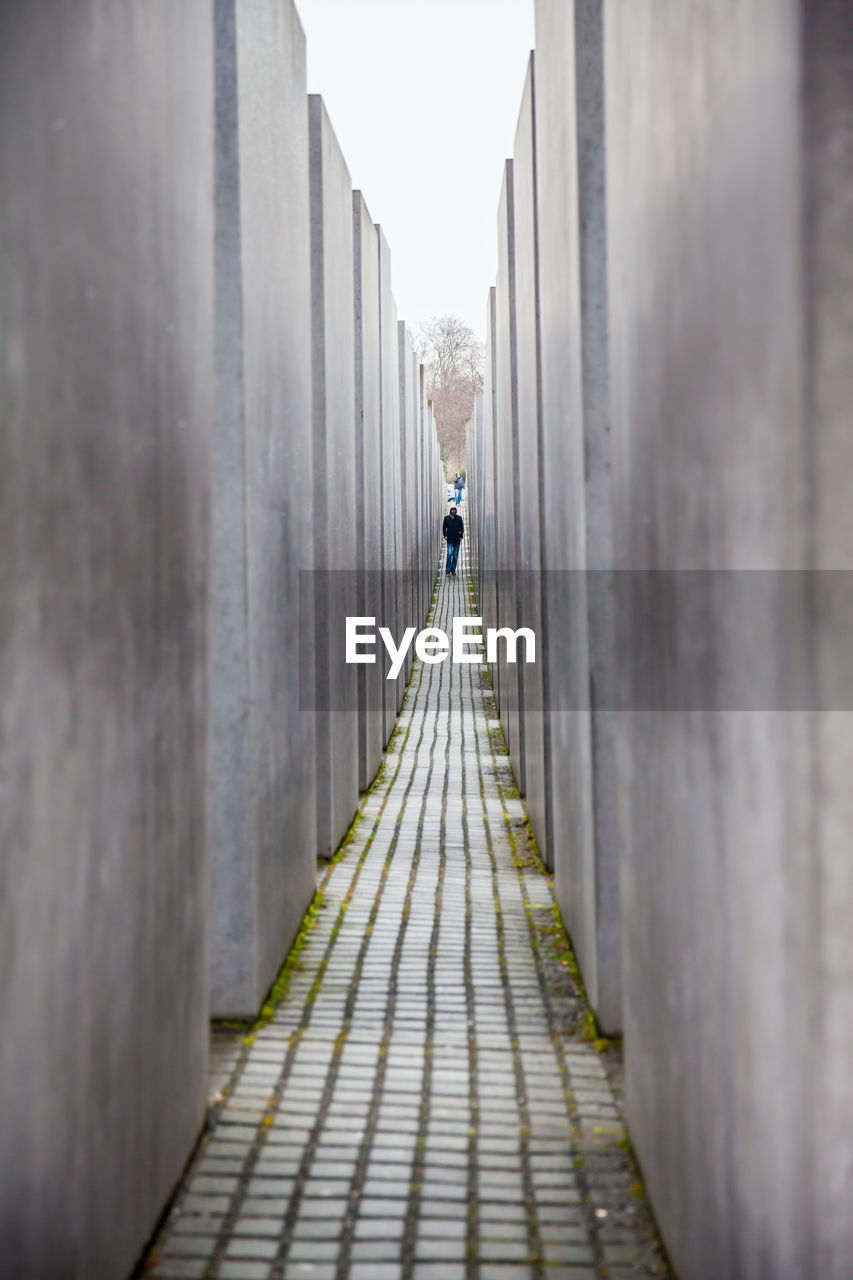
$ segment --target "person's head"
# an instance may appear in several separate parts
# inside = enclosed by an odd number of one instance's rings
[[[449,515],[454,516],[457,514],[457,510],[456,506],[451,506]]]

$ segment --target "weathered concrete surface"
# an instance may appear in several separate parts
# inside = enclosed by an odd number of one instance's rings
[[[213,44],[210,6],[149,4],[131,14],[123,4],[35,0],[0,9],[0,343],[0,592],[0,1011],[5,1031],[0,1046],[0,1268],[7,1277],[119,1280],[128,1273],[180,1174],[203,1120],[207,1047],[207,596],[209,441],[213,409]]]
[[[400,492],[402,541],[399,568],[404,606],[404,626],[422,626],[417,600],[416,565],[416,530],[417,510],[415,457],[418,427],[418,390],[417,369],[411,338],[403,321],[398,321],[398,351],[400,418]],[[409,651],[403,670],[407,682],[411,673],[414,657],[414,647]]]
[[[417,545],[418,595],[419,616],[426,618],[429,608],[431,592],[428,586],[429,571],[434,569],[434,558],[431,551],[435,544],[435,525],[433,516],[431,483],[431,455],[429,451],[426,388],[426,371],[423,364],[418,363],[418,429],[417,452],[417,481],[418,507],[417,521],[418,539]]]
[[[425,619],[429,613],[436,562],[434,551],[437,545],[437,528],[440,532],[441,519],[435,505],[436,486],[434,474],[433,459],[434,428],[430,426],[430,412],[431,404],[426,397],[426,371],[423,364],[418,363],[418,410],[417,477],[418,510],[417,523],[418,532],[417,557],[419,616]]]
[[[497,372],[495,359],[496,291],[493,285],[489,291],[487,303],[484,380],[483,397],[483,485],[481,513],[479,519],[483,569],[479,586],[479,599],[484,626],[496,628],[499,624],[498,591],[495,570],[497,551],[497,531],[498,523],[496,493],[497,450],[495,401]],[[490,663],[490,671],[496,697],[500,702],[500,668],[498,662]]]
[[[482,599],[483,555],[483,542],[482,533],[484,478],[483,469],[483,392],[475,394],[471,421],[466,444],[468,502],[467,523],[471,572],[480,603]]]
[[[614,661],[615,618],[611,465],[612,444],[610,415],[608,302],[607,296],[606,143],[604,109],[603,0],[576,0],[575,16],[580,283],[587,590],[593,845],[595,876],[596,1013],[603,1028],[612,1033],[622,1029],[619,806],[616,757],[617,719]]]
[[[536,105],[541,347],[543,481],[540,495],[547,534],[541,552],[549,576],[543,580],[548,631],[543,653],[550,711],[551,771],[546,784],[553,808],[552,849],[556,896],[575,946],[592,1006],[599,1010],[596,862],[592,816],[592,756],[589,709],[589,652],[587,619],[585,474],[584,467],[579,207],[578,202],[578,121],[576,97],[575,6],[552,0],[537,0]]]
[[[316,845],[314,805],[314,714],[299,708],[300,669],[294,656],[310,637],[310,618],[302,618],[304,633],[299,637],[298,571],[313,567],[313,549],[304,532],[312,527],[311,376],[308,198],[308,141],[304,37],[291,1],[282,4],[216,0],[216,132],[217,416],[214,446],[211,697],[212,1010],[215,1015],[254,1015],[275,977],[313,893]]]
[[[498,210],[498,260],[494,338],[496,438],[496,560],[499,616],[502,625],[513,629],[525,624],[520,616],[518,565],[519,456],[514,185],[512,160],[506,160]],[[525,791],[524,695],[525,664],[506,661],[507,648],[502,642],[498,658],[499,707],[505,735],[519,790]]]
[[[850,253],[853,25],[849,5],[823,0],[802,4],[639,2],[606,9],[605,40],[615,559],[624,569],[792,569],[853,563],[849,506],[840,477],[849,479],[853,270]],[[853,891],[850,714],[689,708],[632,714],[621,740],[627,1094],[632,1134],[674,1267],[685,1280],[728,1275],[743,1280],[841,1280],[853,1273],[851,1094],[849,1069],[853,1020],[849,922]],[[649,575],[634,571],[618,630],[645,638],[630,671],[629,690],[639,696],[650,681],[700,698],[720,672],[750,684],[759,674],[751,655],[731,642],[743,619],[714,607],[714,574],[691,574],[694,614],[683,620],[676,645],[662,615],[648,612]],[[818,694],[831,692],[830,640],[841,622],[836,599],[804,576],[800,604],[778,625],[783,573],[750,606],[770,706],[785,706],[784,650],[806,638]]]
[[[431,602],[438,556],[441,548],[440,532],[445,508],[445,485],[437,435],[433,402],[425,399],[424,424],[424,452],[426,472],[426,504],[423,527],[425,606],[427,613]]]
[[[816,569],[850,569],[853,564],[850,481],[853,470],[853,435],[850,430],[850,407],[853,402],[853,256],[849,234],[853,213],[853,15],[843,0],[802,5],[805,44],[803,55],[807,112],[804,122],[804,176],[807,194],[809,317],[805,434],[811,445],[814,482],[812,542]],[[817,827],[814,853],[815,917],[812,940],[821,985],[812,1002],[820,1011],[812,1047],[813,1087],[809,1108],[812,1147],[810,1162],[815,1171],[813,1195],[817,1273],[836,1280],[853,1273],[853,1224],[847,1208],[853,1200],[853,1102],[849,1066],[853,1058],[853,956],[850,945],[850,921],[853,917],[853,877],[849,855],[853,817],[849,780],[853,773],[853,725],[850,712],[823,713],[817,732]],[[833,707],[840,686],[844,690],[837,705],[849,706],[847,681],[839,683],[834,674],[838,650],[849,654],[853,622],[844,597],[831,578],[819,578],[815,600],[816,684],[822,707]]]
[[[422,491],[420,574],[422,601],[421,616],[426,617],[430,610],[441,543],[440,534],[444,511],[445,492],[442,487],[441,465],[433,405],[426,395],[426,368],[420,364],[419,371],[421,409],[421,425]]]
[[[355,574],[337,575],[337,571],[358,569],[359,550],[356,546],[356,497],[353,227],[351,178],[321,97],[308,96],[311,206],[311,252],[314,481],[314,569],[333,572],[320,578],[314,596],[318,614],[315,620],[317,716],[317,841],[320,854],[332,853],[350,825],[358,797],[358,726],[357,709],[356,668],[342,662],[344,619],[356,609]]]
[[[391,286],[390,252],[384,232],[377,226],[379,246],[380,298],[380,406],[382,477],[382,489],[380,510],[382,535],[383,599],[382,618],[395,636],[401,635],[400,624],[405,612],[404,599],[398,572],[402,556],[402,537],[399,363],[399,344],[397,310]],[[383,680],[385,743],[393,732],[405,687],[402,675],[395,681]]]
[[[357,615],[374,617],[381,621],[382,599],[382,550],[381,501],[382,464],[380,428],[379,273],[379,245],[377,231],[361,192],[353,194],[354,231],[356,452],[356,546],[362,548],[364,574]],[[383,721],[383,671],[378,659],[375,664],[363,664],[358,668],[359,746],[359,790],[367,789],[378,770],[385,741]]]
[[[551,867],[550,804],[547,781],[550,774],[550,720],[544,710],[545,687],[543,655],[548,645],[544,627],[542,588],[543,549],[549,534],[541,499],[545,463],[541,430],[541,365],[540,358],[539,265],[536,152],[534,57],[531,53],[515,139],[513,160],[518,433],[517,513],[516,517],[519,614],[519,624],[531,627],[537,638],[537,662],[524,668],[523,732],[525,757],[524,787],[528,812],[544,862]]]
[[[592,1002],[602,1028],[612,1034],[622,1027],[618,810],[614,673],[614,597],[607,299],[607,257],[602,0],[577,0],[569,6],[544,2],[536,10],[542,59],[539,99],[543,133],[551,150],[542,165],[541,217],[548,230],[542,288],[549,295],[548,306],[562,308],[563,334],[567,332],[569,305],[578,307],[580,366],[567,360],[561,368],[553,346],[545,378],[548,439],[558,430],[575,436],[565,493],[573,495],[576,547],[562,564],[549,508],[543,514],[543,559],[548,568],[570,568],[580,572],[552,579],[546,575],[545,615],[554,599],[554,630],[542,641],[552,659],[558,658],[561,611],[566,601],[575,600],[575,651],[567,667],[556,668],[547,699],[560,711],[554,727],[562,746],[555,759],[562,770],[566,752],[577,760],[578,782],[589,817],[574,816],[568,868],[559,899],[566,904]],[[574,170],[564,160],[560,182],[549,170],[570,131],[574,131]],[[555,235],[563,238],[562,255],[576,235],[576,263],[558,257],[560,272],[552,274]],[[562,65],[552,56],[555,47],[574,60],[575,83],[570,100]],[[553,291],[577,288],[577,304],[549,297]],[[580,387],[555,392],[555,380],[579,377]],[[577,417],[567,413],[569,396],[573,398]],[[581,901],[586,916],[581,924],[577,912]]]

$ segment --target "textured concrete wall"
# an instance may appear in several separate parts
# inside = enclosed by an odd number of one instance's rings
[[[336,571],[357,569],[355,477],[356,473],[354,287],[352,190],[349,173],[321,97],[309,95],[309,114],[311,214],[311,261],[314,479],[314,568]],[[317,843],[321,855],[333,852],[348,828],[358,800],[358,733],[357,708],[356,668],[342,663],[344,617],[357,611],[354,573],[319,581],[314,600],[320,615],[316,621],[316,685],[318,705],[316,720]]]
[[[760,587],[732,604],[729,577],[706,571],[852,566],[849,502],[853,267],[850,248],[853,27],[849,5],[835,2],[714,4],[641,1],[606,10],[605,39],[615,558],[620,568],[691,569],[691,613],[650,611],[650,576],[635,572],[619,618],[619,637],[635,632],[628,689],[637,699],[647,687],[679,691],[675,710],[634,713],[621,739],[627,1096],[631,1128],[664,1237],[680,1276],[839,1280],[853,1273],[850,1055],[853,1000],[848,921],[853,893],[850,712],[787,712],[786,649],[798,642],[813,661],[813,689],[827,707],[844,704],[832,686],[832,639],[850,635],[837,590],[805,577],[754,575]],[[737,702],[703,704],[722,676],[747,690],[760,681],[766,710],[739,710]],[[738,643],[746,622],[752,645]]]
[[[548,530],[540,495],[544,480],[544,458],[541,429],[541,389],[536,148],[534,58],[531,53],[515,139],[513,169],[514,203],[514,254],[516,306],[518,457],[517,491],[518,509],[516,514],[519,624],[532,627],[538,641],[537,662],[523,668],[523,735],[525,759],[524,782],[527,808],[543,858],[550,867],[550,720],[544,712],[545,685],[543,655],[548,644],[544,629],[542,588],[543,544],[547,542]]]
[[[492,286],[487,299],[483,408],[483,486],[479,536],[482,542],[483,571],[479,595],[479,601],[484,627],[497,627],[499,623],[496,565],[498,516],[496,494],[497,449],[495,400],[496,394],[495,333],[496,291]],[[489,667],[497,698],[500,693],[500,671],[498,663],[492,663]]]
[[[0,1011],[5,1031],[0,1048],[0,1269],[10,1277],[117,1280],[129,1272],[178,1176],[202,1122],[208,1035],[206,786],[208,481],[213,400],[213,54],[210,6],[154,2],[131,14],[122,3],[35,1],[0,8],[0,327],[3,355],[0,377],[0,716]]]
[[[274,978],[314,891],[316,839],[314,808],[314,715],[299,708],[298,570],[313,567],[313,549],[304,532],[312,527],[311,371],[308,194],[308,138],[304,38],[293,5],[216,0],[216,136],[217,414],[214,445],[211,673],[212,1012],[217,1015],[254,1015]]]
[[[468,430],[466,443],[467,475],[467,525],[472,576],[479,600],[482,592],[483,548],[482,530],[484,477],[483,472],[483,392],[475,394],[472,417]]]
[[[425,446],[425,509],[423,533],[426,606],[425,617],[430,607],[435,573],[441,566],[441,543],[440,534],[445,508],[445,484],[436,429],[433,401],[426,401],[424,420]]]
[[[377,231],[361,193],[355,192],[353,198],[354,223],[356,451],[356,545],[362,548],[364,574],[357,614],[380,619],[382,608],[382,540],[381,513],[382,463],[380,430],[379,247]],[[378,663],[361,665],[357,673],[359,685],[359,789],[365,791],[376,774],[384,747],[382,669]]]
[[[382,473],[381,511],[384,597],[382,615],[394,635],[400,635],[405,606],[398,570],[402,555],[402,536],[399,369],[399,342],[397,312],[391,286],[391,258],[389,246],[381,228],[377,228],[379,243],[380,281],[380,406]],[[385,742],[391,736],[405,688],[403,675],[395,681],[383,680]]]
[[[619,722],[615,710],[614,634],[615,610],[613,569],[612,450],[609,376],[609,329],[608,325],[603,32],[603,0],[576,0],[575,22],[576,44],[578,198],[580,226],[580,282],[585,499],[591,762],[592,766],[592,815],[595,867],[596,1011],[604,1028],[612,1032],[622,1028],[622,1000],[618,796],[616,745]]]
[[[434,570],[433,549],[435,545],[436,531],[431,489],[432,459],[428,429],[428,402],[426,396],[426,371],[424,366],[418,362],[418,417],[417,472],[418,513],[417,520],[417,556],[419,616],[425,618],[429,611],[432,588],[431,576]]]
[[[417,559],[419,616],[425,617],[429,607],[428,579],[427,572],[431,565],[431,548],[434,543],[435,531],[430,518],[432,513],[430,499],[429,479],[431,469],[428,448],[427,423],[426,374],[424,366],[418,363],[418,428],[417,451],[417,485],[418,503],[417,526]]]
[[[568,830],[567,856],[555,857],[559,899],[577,946],[591,1001],[603,1028],[614,1033],[622,1026],[619,883],[619,850],[613,667],[614,618],[610,416],[608,370],[607,263],[602,0],[577,0],[570,6],[540,0],[536,10],[538,54],[537,79],[538,135],[541,140],[538,209],[541,224],[542,282],[543,400],[544,452],[550,462],[559,435],[573,511],[564,516],[555,511],[559,480],[543,470],[544,512],[543,560],[546,568],[579,570],[564,579],[545,576],[548,664],[548,699],[559,710],[554,719],[552,768],[571,778],[575,799],[564,813],[553,815],[553,839]],[[567,623],[566,608],[574,628],[566,666],[552,644]],[[558,344],[571,336],[571,359],[561,361]],[[570,86],[565,73],[566,60],[571,58],[575,82]],[[572,157],[559,160],[570,134]]]
[[[507,160],[505,166],[498,211],[498,257],[494,341],[496,376],[495,380],[496,464],[496,511],[498,516],[496,546],[498,610],[502,625],[514,629],[523,624],[519,607],[519,580],[517,574],[519,550],[518,528],[520,459],[519,455],[515,249],[515,227],[513,161]],[[524,664],[506,661],[507,647],[502,643],[498,652],[498,672],[499,707],[505,735],[519,789],[525,791],[524,697]]]
[[[398,357],[400,412],[400,492],[402,541],[399,565],[404,605],[404,626],[420,624],[416,585],[416,536],[417,502],[415,483],[415,455],[417,438],[418,390],[417,369],[411,338],[404,322],[398,320]],[[406,681],[410,678],[414,657],[413,646],[407,656],[403,671]]]
[[[546,578],[547,636],[542,650],[551,716],[551,775],[547,783],[554,812],[551,845],[558,902],[576,949],[593,1008],[600,1009],[596,856],[592,815],[592,759],[589,716],[589,662],[586,577],[587,566],[580,273],[581,234],[578,194],[578,109],[576,91],[575,7],[552,0],[537,0],[536,105],[542,405],[541,429],[544,458],[541,497],[547,534],[541,546]]]
[[[853,462],[850,409],[853,399],[853,256],[850,234],[853,201],[853,13],[844,0],[823,0],[801,6],[804,32],[803,77],[807,106],[803,124],[806,205],[809,332],[806,341],[807,400],[803,426],[812,451],[814,493],[811,537],[816,569],[849,569],[853,563],[853,529],[849,496]],[[812,1225],[818,1273],[835,1280],[853,1272],[853,1224],[847,1208],[853,1199],[853,1151],[853,1102],[849,1066],[853,1058],[853,965],[849,926],[853,913],[853,879],[849,854],[853,819],[849,781],[853,767],[853,729],[850,713],[823,714],[816,733],[816,767],[821,786],[812,859],[815,919],[811,943],[820,980],[811,1004],[820,1009],[811,1061],[815,1076],[809,1101],[814,1217]],[[838,589],[838,576],[820,577],[812,622],[816,659],[815,681],[823,707],[850,706],[846,679],[840,684],[833,671],[838,654],[850,652],[851,618],[848,593]]]

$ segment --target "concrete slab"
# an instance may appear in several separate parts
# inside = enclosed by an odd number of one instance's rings
[[[538,640],[537,663],[524,668],[523,732],[525,755],[525,789],[527,809],[545,865],[552,866],[549,831],[551,812],[547,782],[550,772],[550,721],[546,713],[543,654],[548,644],[543,623],[542,575],[543,563],[542,550],[549,533],[541,500],[545,461],[541,430],[541,364],[540,359],[539,266],[536,152],[534,57],[531,53],[515,139],[513,169],[514,199],[518,433],[518,507],[516,519],[519,611],[519,625],[531,626]]]
[[[303,533],[312,523],[312,475],[307,111],[305,95],[305,40],[292,3],[250,5],[221,0],[216,5],[216,135],[217,417],[215,426],[212,514],[213,547],[211,617],[211,795],[212,893],[211,1002],[214,1016],[253,1016],[274,980],[314,890],[316,835],[314,812],[314,715],[299,708],[299,669],[294,657],[300,647],[297,572],[313,567],[313,555]]]
[[[599,1008],[596,863],[592,814],[592,757],[589,711],[589,666],[586,565],[586,533],[580,285],[580,256],[574,6],[540,0],[537,4],[536,103],[541,352],[543,468],[541,494],[547,536],[542,545],[547,635],[543,650],[551,726],[551,775],[546,784],[553,808],[552,847],[556,897],[579,958],[591,1004]]]
[[[811,658],[818,705],[828,706],[831,634],[845,634],[837,591],[825,593],[820,579],[793,577],[803,593],[781,612],[791,575],[771,571],[745,609],[720,608],[712,586],[758,569],[851,568],[849,515],[850,431],[851,263],[849,229],[853,176],[837,159],[850,146],[852,26],[844,4],[742,5],[724,15],[713,5],[641,2],[605,11],[605,42],[615,557],[634,585],[619,612],[619,635],[646,617],[628,674],[628,694],[653,686],[687,693],[672,711],[635,713],[620,740],[628,1099],[632,1134],[675,1269],[688,1280],[709,1275],[842,1278],[853,1268],[851,1101],[849,1084],[851,969],[842,930],[853,896],[848,771],[852,738],[849,712],[786,711],[785,651],[798,643]],[[651,570],[688,570],[695,612],[683,620],[674,650],[661,613],[647,614]],[[723,674],[748,688],[760,678],[768,710],[690,706]],[[731,643],[747,621],[756,647]],[[745,50],[762,49],[760,77]]]
[[[390,251],[383,231],[377,226],[380,272],[380,359],[381,363],[380,402],[382,469],[383,478],[381,504],[384,597],[382,615],[394,635],[400,635],[400,623],[404,613],[404,602],[398,574],[402,561],[402,537],[399,351],[397,310],[391,286],[391,268]],[[395,681],[383,681],[385,695],[384,722],[386,743],[393,730],[405,687],[402,675]]]
[[[615,622],[612,486],[612,443],[609,374],[609,336],[607,291],[606,142],[604,107],[603,6],[600,0],[577,0],[575,18],[578,144],[578,194],[580,225],[580,274],[588,630],[590,677],[590,731],[596,912],[597,984],[594,1004],[602,1026],[611,1034],[622,1028],[622,983],[619,863],[620,859],[619,808],[616,745],[618,726],[614,664]]]
[[[208,1049],[207,652],[210,438],[213,409],[213,23],[208,4],[142,6],[129,18],[122,5],[37,0],[25,6],[5,5],[0,16],[0,240],[3,428],[0,432],[0,580],[3,602],[0,630],[0,1005],[5,1033],[0,1044],[0,1232],[3,1273],[17,1277],[120,1277],[129,1274],[183,1168],[203,1122]]]
[[[507,160],[505,166],[498,211],[498,262],[494,340],[496,373],[495,387],[496,437],[496,541],[498,604],[501,625],[514,629],[521,625],[518,570],[519,468],[516,287],[515,274],[515,204],[512,160]],[[523,795],[525,789],[524,692],[524,664],[506,662],[506,647],[499,650],[499,705],[504,731],[518,786]]]
[[[480,600],[484,626],[496,628],[500,625],[499,617],[496,569],[497,562],[496,419],[495,403],[497,379],[495,338],[496,318],[496,294],[493,286],[489,292],[487,303],[483,408],[483,488],[481,534],[483,567]],[[496,697],[500,697],[500,671],[497,663],[491,663],[490,670]]]
[[[549,703],[557,709],[546,730],[561,744],[549,767],[576,771],[575,787],[590,815],[574,814],[565,876],[558,869],[559,897],[576,941],[589,996],[603,1030],[615,1034],[622,1026],[617,772],[613,656],[614,624],[611,456],[606,278],[607,259],[602,9],[601,0],[577,0],[573,7],[542,3],[538,11],[542,60],[538,100],[540,132],[552,150],[537,168],[541,174],[540,217],[547,230],[548,280],[541,283],[543,291],[563,290],[564,297],[546,303],[561,310],[562,333],[573,326],[568,305],[579,307],[573,360],[559,365],[556,348],[550,348],[543,385],[547,441],[558,431],[574,437],[562,463],[570,466],[564,491],[572,494],[574,527],[565,556],[553,544],[566,535],[552,531],[551,508],[543,509],[543,557],[549,568],[571,572],[544,578],[548,657],[554,661],[554,686],[549,685],[551,665],[543,667]],[[568,608],[574,616],[575,634],[567,668],[560,662],[551,639],[562,635]],[[561,66],[551,53],[555,47],[574,59],[575,85],[570,101]],[[551,171],[570,131],[574,131],[574,171],[565,158],[558,178]],[[580,416],[568,415],[568,398],[580,395]],[[557,381],[579,377],[579,387],[559,391]],[[559,499],[543,470],[543,492]],[[570,261],[566,247],[575,236],[577,261]],[[577,303],[567,304],[565,293],[577,289]],[[554,814],[553,839],[563,820]],[[549,310],[549,345],[555,311]],[[559,262],[559,273],[551,274],[550,262]]]
[[[416,487],[416,464],[418,396],[417,368],[411,339],[404,321],[398,321],[398,356],[400,412],[400,490],[402,539],[400,569],[404,608],[404,626],[414,625],[420,628],[421,620],[417,600],[416,573],[417,506]],[[414,651],[412,648],[403,667],[407,682],[411,673]]]
[[[354,232],[356,452],[356,546],[363,549],[361,593],[358,604],[358,615],[380,618],[382,607],[382,531],[381,516],[382,462],[380,428],[379,244],[375,226],[360,192],[353,192]],[[380,763],[384,744],[382,670],[379,661],[373,665],[365,664],[358,668],[359,748],[359,788],[364,791],[374,778]]]
[[[311,211],[311,252],[314,479],[314,521],[315,569],[331,572],[317,580],[315,599],[319,614],[316,620],[316,686],[319,706],[332,708],[317,712],[317,842],[321,855],[333,852],[350,825],[358,797],[358,722],[357,709],[356,668],[342,661],[344,619],[356,609],[355,573],[336,574],[358,568],[355,485],[356,463],[354,336],[353,214],[350,176],[323,102],[319,95],[308,95]]]

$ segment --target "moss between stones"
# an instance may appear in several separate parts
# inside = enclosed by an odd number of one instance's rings
[[[301,970],[299,958],[308,936],[313,928],[320,910],[324,906],[322,890],[317,889],[303,918],[300,928],[275,981],[249,1034],[246,1038],[246,1043],[251,1043],[258,1031],[270,1023],[274,1017],[277,1008],[286,994],[292,974]]]

